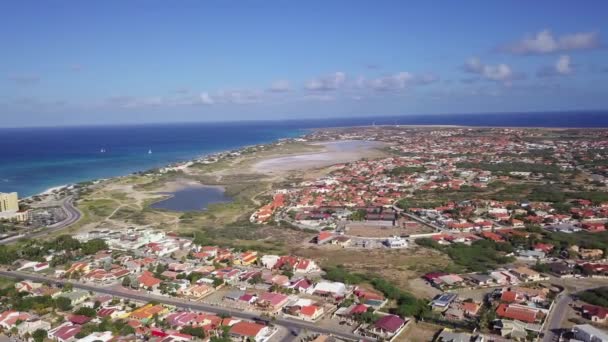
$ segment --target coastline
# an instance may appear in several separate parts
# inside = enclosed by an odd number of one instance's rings
[[[66,189],[83,183],[94,182],[99,182],[110,179],[119,178],[152,171],[158,169],[170,168],[181,165],[198,162],[201,160],[224,154],[238,152],[259,146],[274,144],[283,141],[295,140],[313,132],[318,130],[327,129],[354,128],[358,127],[375,127],[369,125],[331,126],[312,128],[299,128],[300,134],[295,136],[290,136],[289,132],[285,132],[285,136],[274,139],[268,142],[255,144],[245,144],[235,148],[213,152],[196,154],[195,156],[186,160],[172,162],[166,163],[164,167],[157,167],[149,169],[143,169],[109,177],[92,178],[73,183],[68,183],[49,187],[43,191],[21,198],[24,199],[30,199],[37,196],[48,196]],[[530,129],[553,130],[582,129],[586,127],[539,127],[531,126],[527,127],[517,126],[481,126],[459,125],[448,125],[442,124],[438,125],[426,124],[380,124],[375,126],[376,127],[429,128],[485,128],[508,129]],[[596,127],[596,129],[601,129],[601,127]]]
[[[40,197],[49,196],[84,183],[97,183],[114,179],[118,179],[135,175],[148,173],[157,170],[169,169],[181,167],[185,165],[189,165],[220,156],[233,153],[241,153],[245,150],[249,149],[278,143],[279,142],[298,139],[302,136],[296,137],[287,137],[275,139],[274,141],[266,143],[244,145],[237,148],[203,154],[198,154],[193,158],[183,161],[177,161],[168,163],[161,167],[135,171],[121,175],[110,177],[90,179],[78,182],[54,186],[50,187],[43,191],[35,194],[20,198],[20,200],[30,200],[36,197]],[[182,190],[189,187],[187,185],[181,184],[177,184],[180,182],[174,182],[175,184],[164,191],[170,192]],[[219,188],[225,190],[224,186],[216,185],[210,185],[199,183],[193,181],[189,181],[191,186],[195,186]],[[186,178],[182,180],[187,182]]]

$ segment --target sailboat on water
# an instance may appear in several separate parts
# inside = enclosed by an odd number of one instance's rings
[[[148,154],[152,154],[152,150],[150,148],[148,151]]]

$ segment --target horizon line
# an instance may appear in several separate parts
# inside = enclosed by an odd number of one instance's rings
[[[53,125],[27,126],[0,126],[0,130],[13,129],[30,129],[53,128],[81,128],[104,127],[115,127],[120,126],[124,127],[145,126],[170,125],[199,124],[224,124],[247,123],[286,122],[326,121],[333,120],[364,119],[386,119],[419,116],[440,116],[463,115],[510,115],[533,114],[542,114],[551,113],[562,114],[582,112],[595,112],[608,114],[608,109],[579,109],[575,110],[556,110],[534,111],[496,112],[476,112],[466,113],[462,112],[454,113],[430,113],[408,114],[392,115],[370,116],[365,115],[361,116],[342,116],[330,117],[308,118],[261,119],[245,120],[237,119],[233,120],[179,121],[153,122],[145,122],[137,123],[133,122],[117,123],[104,123]],[[415,124],[402,124],[405,125],[417,125]]]

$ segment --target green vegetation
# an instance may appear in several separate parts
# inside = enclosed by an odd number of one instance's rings
[[[84,212],[88,213],[92,216],[103,218],[108,217],[114,211],[117,206],[117,202],[115,200],[107,199],[86,199],[78,202],[78,208]]]
[[[361,221],[365,220],[367,213],[365,210],[361,210],[361,209],[354,212],[350,215],[349,219],[353,221]]]
[[[55,309],[63,311],[67,311],[72,308],[70,299],[60,296],[56,298],[47,295],[45,296],[28,296],[28,293],[19,292],[13,287],[8,287],[0,290],[0,303],[0,307],[9,308],[18,311],[30,311],[42,314]]]
[[[0,277],[0,289],[4,289],[9,288],[14,286],[15,282],[14,280],[7,278]]]
[[[420,172],[425,172],[427,168],[423,167],[412,167],[400,166],[394,168],[390,170],[385,171],[385,173],[391,176],[398,176],[407,175]]]
[[[356,273],[352,273],[341,266],[334,267],[328,267],[323,270],[326,272],[325,278],[332,281],[337,281],[349,284],[357,284],[367,282],[371,283],[376,289],[384,294],[386,298],[396,301],[397,307],[391,312],[403,316],[409,316],[422,317],[428,313],[428,306],[426,301],[415,297],[411,294],[398,288],[384,279],[374,275],[367,275]]]
[[[515,162],[495,163],[474,163],[465,162],[456,164],[457,168],[474,169],[478,169],[490,171],[496,173],[522,172],[545,173],[559,173],[560,171],[559,167],[555,165],[549,164],[549,165],[534,163]]]
[[[603,202],[608,202],[608,192],[596,191],[588,191],[584,192],[576,192],[571,195],[570,198],[586,199],[591,201],[595,204],[599,204]]]
[[[0,249],[0,264],[11,264],[15,261],[21,258],[29,260],[44,261],[44,256],[49,254],[51,250],[58,252],[63,251],[72,255],[89,255],[97,253],[98,251],[107,249],[108,247],[104,240],[100,239],[93,239],[83,243],[68,235],[61,235],[54,239],[49,241],[27,240],[14,245],[7,245]]]
[[[75,310],[75,314],[80,315],[82,315],[93,318],[96,317],[97,313],[95,309],[94,308],[86,307],[82,306],[84,307],[80,307],[76,312]]]
[[[559,249],[564,249],[576,245],[583,248],[608,250],[608,231],[593,233],[583,232],[569,233],[542,231],[541,242],[550,243],[554,245]]]
[[[36,329],[32,334],[32,338],[33,338],[35,342],[43,342],[48,336],[48,334],[46,330],[40,329]]]
[[[120,319],[116,320],[112,320],[108,317],[104,317],[99,324],[92,323],[88,323],[82,326],[81,331],[75,336],[78,338],[82,338],[96,332],[111,331],[113,335],[120,336],[125,336],[130,335],[135,333],[135,329],[127,324],[125,320]]]
[[[590,304],[596,305],[604,307],[608,307],[608,286],[604,286],[606,287],[601,287],[584,291],[577,294],[580,299]]]
[[[186,326],[181,329],[181,333],[188,334],[197,338],[202,339],[207,335],[205,335],[205,331],[203,328],[199,327],[194,327],[190,325],[191,326]]]
[[[380,317],[379,315],[374,313],[374,308],[372,307],[368,307],[367,311],[363,313],[356,313],[354,316],[355,321],[359,322],[360,323],[365,323],[370,324],[378,320]]]
[[[455,243],[447,246],[443,246],[431,239],[427,238],[422,238],[415,241],[418,245],[438,250],[445,253],[459,266],[468,271],[477,272],[484,272],[510,262],[514,261],[514,258],[504,255],[513,251],[512,245],[508,242],[498,243],[488,240],[481,240],[473,242],[470,246],[460,243]]]
[[[283,254],[285,250],[282,242],[274,240],[270,241],[266,239],[267,235],[263,232],[261,227],[256,225],[252,225],[249,221],[245,221],[242,227],[238,222],[233,225],[229,225],[219,229],[207,229],[204,231],[196,231],[192,233],[184,233],[183,236],[194,237],[193,242],[202,245],[216,245],[221,247],[230,248],[243,251],[248,250],[252,250],[269,254]]]
[[[423,208],[428,209],[437,207],[443,205],[444,202],[436,199],[431,200],[417,199],[416,200],[408,198],[404,198],[397,202],[397,206],[402,209],[417,208]]]

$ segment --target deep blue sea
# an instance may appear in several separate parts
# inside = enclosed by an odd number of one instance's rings
[[[271,142],[279,138],[298,136],[310,128],[383,124],[491,126],[502,127],[608,127],[608,111],[587,111],[583,112],[478,114],[418,115],[387,117],[247,122],[229,123],[164,124],[129,126],[112,126],[45,128],[0,128],[0,192],[18,191],[22,197],[39,193],[51,187],[78,182],[127,174],[190,159],[202,155],[254,144]]]

